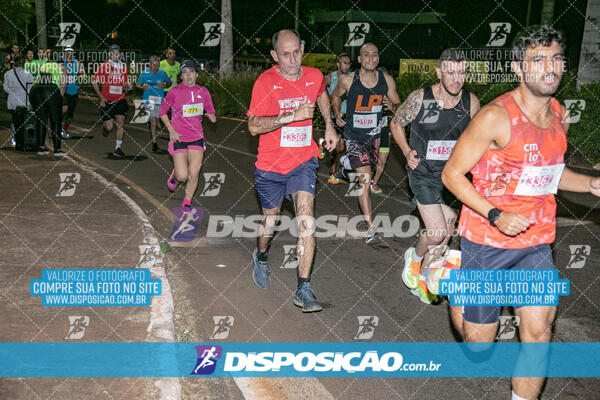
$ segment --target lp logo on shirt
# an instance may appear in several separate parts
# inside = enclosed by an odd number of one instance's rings
[[[200,195],[200,196],[205,197],[212,197],[217,196],[220,192],[221,187],[224,183],[225,175],[224,173],[203,173],[205,184],[204,188]]]
[[[204,39],[201,44],[201,46],[210,47],[218,46],[220,43],[221,34],[223,33],[224,29],[224,23],[203,23],[205,31]]]

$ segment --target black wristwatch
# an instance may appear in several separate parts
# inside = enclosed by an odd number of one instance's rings
[[[502,212],[501,210],[497,208],[492,208],[488,213],[488,214],[487,218],[490,223],[492,226],[496,226],[495,223],[495,222],[500,216]]]

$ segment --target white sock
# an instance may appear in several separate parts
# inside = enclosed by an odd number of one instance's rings
[[[512,392],[511,400],[528,400],[519,396],[513,391]]]
[[[122,140],[118,140],[117,138],[116,142],[116,146],[115,149],[118,148],[120,148],[122,144]]]
[[[419,262],[424,258],[419,256],[418,256],[416,252],[416,251],[412,253],[412,258],[415,262]]]

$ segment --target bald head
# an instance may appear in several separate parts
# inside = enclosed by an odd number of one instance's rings
[[[300,45],[300,39],[299,34],[294,30],[284,29],[277,32],[273,35],[272,42],[273,49],[276,51],[278,50],[278,43],[283,43],[283,42],[287,43],[291,41],[293,44],[297,44],[298,48]]]

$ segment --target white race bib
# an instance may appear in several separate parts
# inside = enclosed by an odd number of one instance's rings
[[[353,127],[361,129],[371,128],[375,128],[377,125],[377,114],[353,114]]]
[[[160,105],[162,101],[162,97],[158,96],[149,96],[148,99],[149,102],[154,104],[154,106],[158,106]]]
[[[302,147],[309,146],[312,141],[312,124],[311,126],[293,127],[282,127],[281,134],[280,147]]]
[[[523,169],[518,183],[514,193],[514,195],[526,196],[533,196],[557,193],[558,186],[565,164],[554,164],[556,165],[544,166],[528,166]]]
[[[122,86],[111,86],[113,85],[109,86],[109,93],[111,94],[118,95],[122,94],[123,90]]]
[[[202,115],[203,111],[203,103],[198,103],[196,104],[187,104],[183,106],[183,117],[192,117],[200,115]]]
[[[430,140],[428,142],[426,158],[428,160],[448,160],[450,155],[451,154],[456,143],[456,141],[452,140]]]

